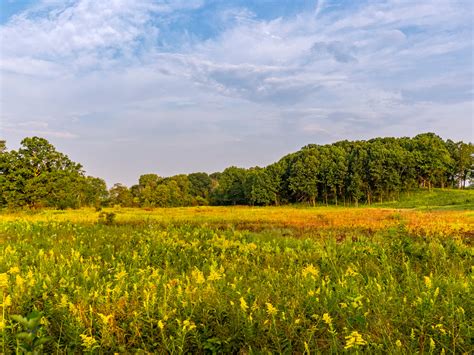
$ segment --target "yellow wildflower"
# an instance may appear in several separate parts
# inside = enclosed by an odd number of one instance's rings
[[[402,347],[402,343],[398,338],[397,341],[395,343],[397,347]]]
[[[244,298],[242,296],[240,299],[240,308],[245,312],[248,308],[248,306]]]
[[[427,288],[431,288],[432,286],[432,281],[430,277],[428,276],[424,276],[424,281],[425,285]]]
[[[95,337],[84,335],[86,334],[82,334],[80,335],[82,342],[82,346],[88,350],[90,350],[89,351],[93,349],[97,343],[96,339],[93,338]]]
[[[346,342],[345,349],[347,349],[351,348],[355,346],[362,346],[367,344],[367,342],[363,339],[361,334],[356,331],[352,331],[350,335],[345,337],[346,338]]]
[[[158,326],[160,329],[161,330],[165,329],[164,328],[164,324],[162,320],[159,320],[158,322]]]
[[[357,273],[356,270],[354,270],[350,265],[346,271],[345,276],[354,276],[358,275],[358,271]]]
[[[101,314],[103,313],[98,313],[98,314],[104,325],[108,325],[111,319],[113,319],[113,314],[107,315]]]
[[[191,274],[194,280],[197,284],[203,284],[205,282],[205,278],[203,272],[197,269],[194,269]]]
[[[208,281],[212,281],[221,279],[222,277],[222,275],[219,271],[212,269],[208,277]]]
[[[435,347],[435,342],[430,336],[430,351],[433,351],[434,350],[436,346]]]
[[[332,319],[328,313],[324,313],[322,317],[323,321],[328,325],[331,325],[332,323]]]
[[[18,266],[15,266],[11,267],[8,271],[9,274],[16,274],[20,273],[20,270]]]
[[[16,278],[16,285],[20,287],[22,287],[24,285],[25,281],[20,275],[17,275]]]
[[[4,288],[8,287],[9,280],[8,277],[7,273],[0,273],[0,288]]]
[[[434,327],[432,328],[438,329],[444,336],[446,333],[446,331],[443,325],[444,324],[438,324]]]
[[[266,305],[267,311],[266,311],[269,316],[274,316],[278,312],[277,308],[276,308],[270,303],[269,302],[265,303]]]
[[[122,279],[126,276],[127,276],[127,272],[123,270],[119,272],[115,275],[115,279],[118,281]]]
[[[10,307],[12,304],[12,300],[10,295],[8,295],[4,298],[2,306],[4,308]]]
[[[302,274],[304,278],[305,277],[309,275],[315,277],[316,277],[319,275],[319,271],[313,264],[309,264],[302,270]]]
[[[184,320],[186,321],[183,321],[183,330],[187,330],[186,329],[190,331],[191,330],[195,329],[196,328],[196,324],[195,326],[194,322],[188,320]]]

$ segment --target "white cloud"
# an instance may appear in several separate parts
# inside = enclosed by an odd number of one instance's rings
[[[251,165],[268,163],[276,157],[308,143],[350,138],[366,138],[379,135],[406,135],[435,130],[442,135],[447,132],[455,139],[472,139],[472,132],[461,126],[472,125],[472,27],[468,2],[440,0],[414,2],[394,0],[352,4],[350,8],[336,7],[332,1],[318,1],[312,11],[285,18],[262,19],[251,9],[225,5],[208,21],[215,21],[216,34],[206,37],[192,34],[200,28],[176,28],[176,23],[187,26],[183,16],[207,5],[197,1],[156,2],[124,0],[84,1],[44,2],[37,7],[16,16],[0,28],[1,43],[0,76],[1,134],[11,140],[35,132],[55,138],[79,138],[66,148],[76,151],[80,161],[92,161],[85,146],[103,149],[96,157],[105,157],[106,153],[130,144],[130,153],[123,152],[123,157],[143,154],[143,161],[125,175],[127,183],[156,165],[163,166],[162,174],[175,173],[189,165],[186,153],[203,151],[201,170],[210,170],[241,162]],[[109,166],[90,163],[95,174],[111,178],[120,174],[118,165]],[[26,132],[25,122],[47,122],[45,128],[31,126]],[[156,160],[153,153],[168,152]],[[220,161],[215,162],[213,154],[217,149]]]

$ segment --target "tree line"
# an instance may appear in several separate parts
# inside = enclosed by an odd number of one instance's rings
[[[201,172],[164,177],[154,174],[146,174],[139,177],[138,183],[130,187],[118,183],[108,190],[103,179],[85,175],[81,165],[72,161],[64,154],[59,152],[46,139],[37,137],[25,138],[18,150],[6,150],[5,141],[0,141],[0,206],[12,208],[31,207],[77,208],[87,206],[159,207],[207,205],[276,205],[293,203],[326,204],[353,204],[379,202],[389,199],[396,199],[400,193],[417,188],[466,188],[474,178],[474,147],[472,143],[445,141],[434,133],[424,133],[411,138],[376,138],[365,141],[342,141],[325,145],[310,144],[298,151],[285,156],[278,161],[263,168],[257,167],[246,169],[233,166],[212,174]]]

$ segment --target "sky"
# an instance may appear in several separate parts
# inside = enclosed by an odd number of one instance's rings
[[[38,136],[46,138],[59,150],[83,165],[87,174],[104,178],[109,186],[117,182],[133,185],[141,174],[156,173],[162,176],[201,171],[212,173],[233,165],[242,167],[265,166],[309,143],[324,144],[346,139],[368,139],[379,136],[412,136],[424,132],[434,132],[446,139],[473,141],[474,92],[473,35],[474,2],[470,0],[253,0],[0,0],[0,139],[6,139],[8,148],[17,149],[23,137]]]

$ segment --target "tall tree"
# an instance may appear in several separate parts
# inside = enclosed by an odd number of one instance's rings
[[[318,195],[319,171],[320,167],[319,163],[320,159],[320,155],[319,148],[313,147],[315,148],[305,148],[299,153],[294,164],[292,165],[289,180],[289,188],[299,201],[309,201],[315,207]]]

